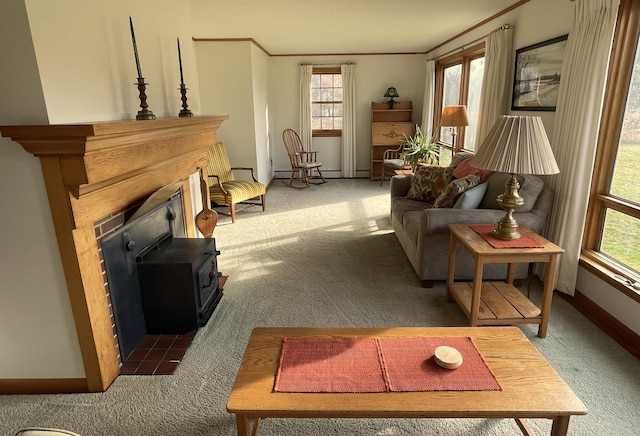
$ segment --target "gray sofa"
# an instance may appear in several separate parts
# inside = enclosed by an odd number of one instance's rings
[[[459,199],[454,207],[442,208],[433,208],[433,203],[415,200],[407,198],[414,174],[393,176],[390,183],[391,223],[397,238],[420,280],[423,287],[432,287],[434,281],[446,280],[448,268],[449,224],[483,224],[496,223],[505,213],[495,201],[497,195],[503,193],[506,180],[511,175],[503,173],[493,173],[486,180],[486,185],[477,189],[486,190],[479,204],[471,209],[460,208],[465,199]],[[538,177],[530,175],[518,176],[521,185],[520,194],[526,203],[513,214],[518,223],[538,232],[542,230],[553,203],[553,192]],[[472,280],[474,267],[473,259],[463,249],[456,249],[455,280]],[[506,278],[506,264],[489,264],[484,267],[483,279],[497,280]],[[528,275],[528,264],[517,264],[515,271],[515,279],[525,279]],[[452,166],[459,164],[470,155],[460,154],[453,159]]]

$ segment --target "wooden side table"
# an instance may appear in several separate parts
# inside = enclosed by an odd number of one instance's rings
[[[526,227],[520,226],[519,231],[529,236],[541,244],[543,248],[495,248],[468,225],[458,224],[450,224],[450,239],[446,296],[448,302],[455,300],[469,319],[469,325],[473,327],[484,325],[505,325],[535,323],[539,324],[538,337],[545,338],[547,329],[553,292],[553,285],[558,257],[564,250]],[[536,306],[513,286],[515,263],[538,262],[548,263],[545,274],[541,308]],[[454,282],[456,245],[458,244],[472,256],[475,262],[473,282]],[[490,263],[508,263],[507,276],[505,282],[482,282],[483,266]]]

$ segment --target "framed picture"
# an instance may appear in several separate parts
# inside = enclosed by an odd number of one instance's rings
[[[562,65],[568,34],[516,50],[513,92],[511,110],[542,111],[555,111],[561,75]]]

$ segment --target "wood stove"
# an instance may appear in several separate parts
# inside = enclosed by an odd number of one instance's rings
[[[174,191],[168,198],[157,195],[152,196],[127,223],[101,242],[121,359],[123,363],[146,334],[184,334],[205,325],[224,293],[219,285],[219,274],[217,266],[217,252],[214,239],[186,238],[180,191]]]

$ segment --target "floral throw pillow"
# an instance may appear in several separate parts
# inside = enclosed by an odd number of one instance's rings
[[[433,203],[439,196],[453,178],[453,167],[447,167],[424,165],[419,165],[416,170],[412,179],[411,186],[406,198],[421,201]]]
[[[452,208],[455,204],[458,198],[466,191],[478,185],[480,178],[479,174],[473,174],[461,178],[452,180],[436,200],[433,206],[435,208]]]

